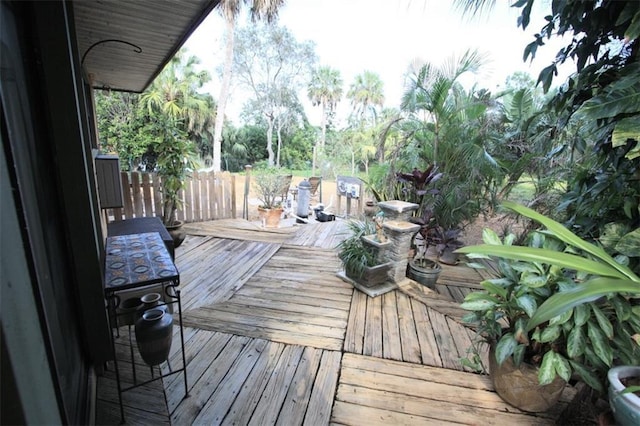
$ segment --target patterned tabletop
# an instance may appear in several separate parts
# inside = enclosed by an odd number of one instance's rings
[[[108,237],[106,245],[105,274],[105,293],[109,294],[115,291],[138,287],[158,282],[179,280],[179,273],[159,233],[155,232]]]

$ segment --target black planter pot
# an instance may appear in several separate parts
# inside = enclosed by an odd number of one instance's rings
[[[164,225],[167,229],[173,240],[174,248],[178,248],[184,240],[186,236],[186,232],[182,229],[184,222],[182,221],[177,221],[172,225]]]
[[[434,289],[438,278],[442,270],[439,264],[433,261],[426,259],[415,260],[417,259],[411,259],[408,264],[407,269],[407,277],[415,281],[432,289]]]

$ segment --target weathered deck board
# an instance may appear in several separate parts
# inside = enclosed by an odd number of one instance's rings
[[[418,338],[420,349],[420,354],[423,364],[433,366],[442,367],[442,360],[439,353],[438,346],[428,312],[429,308],[422,303],[416,300],[411,300],[416,329],[421,331],[418,334]]]
[[[206,241],[199,245],[198,249],[177,253],[176,264],[181,274],[181,294],[183,311],[195,308],[203,305],[227,300],[253,276],[269,259],[279,249],[279,245],[270,243],[220,239],[205,237]]]
[[[383,295],[382,298],[384,308],[382,322],[383,357],[389,359],[402,361],[402,349],[399,328],[399,323],[397,301],[397,292],[389,292]]]
[[[351,354],[344,354],[335,407],[330,421],[342,424],[389,424],[396,421],[405,424],[436,424],[440,423],[483,424],[554,424],[552,419],[523,413],[505,403],[492,389],[490,381],[487,376],[441,369],[425,366]]]
[[[248,221],[243,219],[223,219],[205,222],[191,223],[186,223],[183,228],[187,234],[199,236],[213,236],[219,238],[260,242],[283,243],[298,231],[297,227],[264,228],[257,223]]]
[[[321,425],[328,424],[330,418],[333,401],[333,395],[335,395],[342,356],[341,352],[332,352],[324,351],[313,391],[310,397],[308,410],[304,420],[304,425]],[[330,399],[327,397],[331,395]]]
[[[177,407],[171,414],[171,420],[173,424],[192,424],[194,420],[210,399],[213,393],[222,381],[233,364],[247,346],[253,341],[256,346],[260,341],[250,339],[246,337],[233,336],[215,358],[208,357],[207,367],[199,379],[192,383],[189,392],[189,397],[181,400]]]
[[[302,424],[309,405],[312,389],[312,384],[314,383],[324,351],[313,348],[306,347],[293,379],[284,403],[283,403],[280,416],[275,424],[284,426]],[[338,368],[335,369],[337,375]]]
[[[339,263],[330,250],[284,246],[264,264],[262,268],[224,303],[211,304],[186,311],[183,316],[185,322],[188,326],[270,340],[334,350],[340,350],[343,343],[351,301],[352,289],[333,275]],[[293,261],[306,258],[323,259],[312,268],[310,273],[292,274],[283,273],[274,277],[274,271],[290,268]],[[286,281],[281,280],[281,276],[287,276]]]

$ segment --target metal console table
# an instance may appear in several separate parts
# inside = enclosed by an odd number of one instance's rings
[[[121,393],[168,376],[182,372],[184,376],[185,396],[189,395],[188,390],[180,292],[178,288],[180,279],[178,271],[159,233],[154,232],[107,237],[105,267],[105,294],[111,329],[111,339],[122,423],[124,419],[124,409]],[[133,371],[133,385],[123,388],[120,379],[120,372],[116,355],[114,331],[118,333],[118,317],[124,314],[117,312],[121,301],[118,295],[120,291],[145,287],[162,282],[165,295],[165,304],[170,305],[177,304],[180,329],[180,340],[182,355],[182,368],[173,370],[167,360],[170,370],[155,377],[151,366],[152,378],[137,384],[133,348],[131,344],[131,329],[129,324],[129,337],[131,362]]]

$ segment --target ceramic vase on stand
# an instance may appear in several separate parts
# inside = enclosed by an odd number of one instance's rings
[[[138,313],[141,308],[143,304],[140,298],[135,297],[124,300],[120,305],[117,310],[118,316],[118,321],[117,319],[118,326],[129,325],[134,325],[138,317]]]
[[[169,305],[164,304],[161,294],[156,292],[143,295],[140,299],[142,303],[139,309],[139,316],[142,316],[143,313],[148,310],[156,307],[160,309],[164,310],[170,314],[174,313],[173,312]]]
[[[151,366],[159,364],[167,360],[171,346],[173,333],[172,329],[173,323],[173,316],[159,307],[155,307],[144,312],[140,318],[136,321],[135,328],[135,335],[139,351],[145,363]]]

